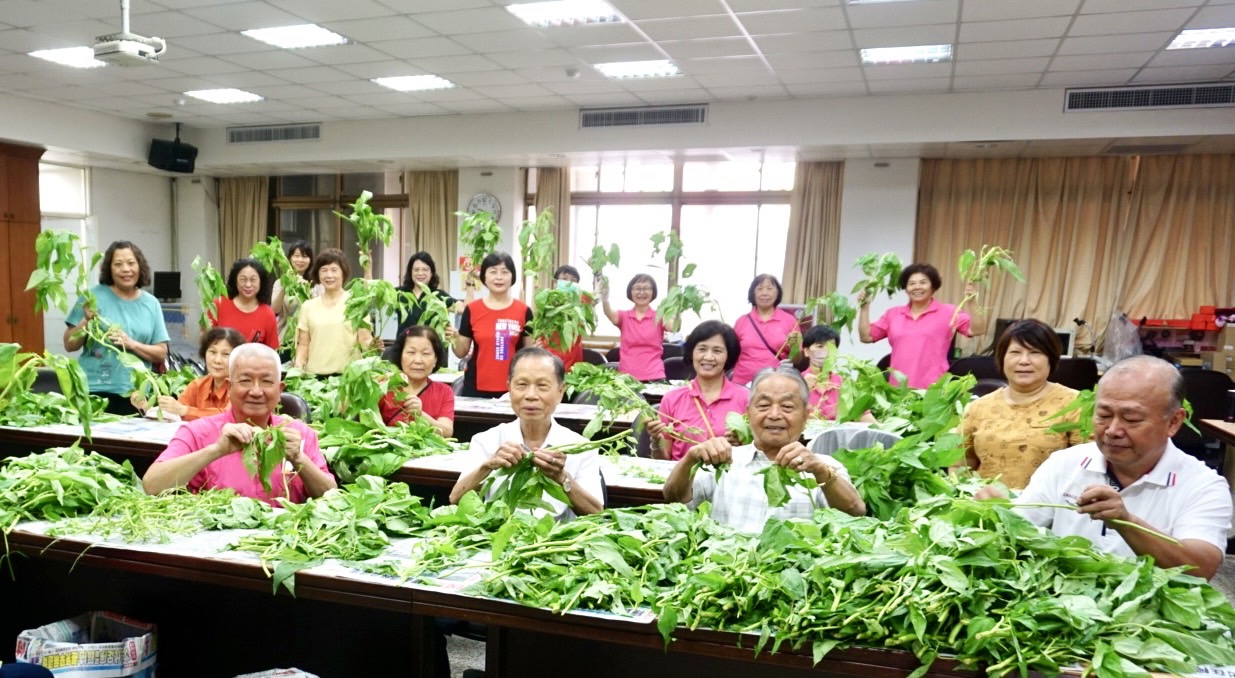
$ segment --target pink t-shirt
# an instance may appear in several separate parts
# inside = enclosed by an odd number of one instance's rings
[[[747,389],[729,380],[723,382],[721,393],[715,401],[706,404],[701,396],[697,380],[692,380],[688,385],[671,391],[664,396],[658,408],[666,425],[672,425],[685,437],[701,442],[710,438],[709,430],[716,436],[723,436],[727,430],[725,426],[725,416],[731,412],[745,413],[749,402],[749,393]],[[670,457],[675,460],[681,459],[693,444],[671,439]],[[681,431],[681,425],[670,421],[670,417],[680,421],[696,431]],[[704,413],[707,417],[705,425]]]
[[[812,413],[819,413],[822,418],[830,420],[836,420],[839,390],[843,382],[842,377],[838,374],[832,373],[828,379],[818,379],[814,388],[810,390],[809,406]]]
[[[960,312],[954,325],[951,319],[956,306],[932,300],[926,310],[916,320],[911,316],[911,304],[890,308],[878,320],[871,324],[870,333],[873,340],[887,338],[891,347],[890,368],[904,374],[910,388],[927,388],[948,370],[948,354],[954,332],[970,337],[970,316],[965,312]]]
[[[649,308],[642,319],[638,318],[633,310],[618,311],[618,328],[620,332],[619,357],[619,371],[630,375],[642,381],[665,379],[663,356],[663,343],[665,328],[663,324],[656,316],[654,309]]]
[[[798,328],[798,321],[792,314],[778,307],[767,321],[760,319],[758,311],[754,310],[738,319],[734,326],[740,345],[740,355],[734,368],[733,381],[739,384],[746,384],[752,381],[755,375],[760,369],[777,366],[781,360],[789,356],[789,348],[786,342],[789,334]]]
[[[274,506],[282,506],[275,498],[288,495],[293,503],[303,503],[308,496],[301,478],[295,475],[290,482],[290,494],[284,488],[284,480],[278,468],[271,474],[271,493],[266,493],[259,478],[247,473],[238,450],[210,463],[187,483],[187,489],[193,493],[205,489],[230,488],[241,495],[264,501]],[[179,428],[167,447],[153,463],[158,463],[190,454],[216,442],[224,425],[236,422],[233,409],[229,407],[223,413],[185,423]],[[326,461],[320,451],[317,434],[302,421],[278,415],[271,415],[271,424],[294,428],[301,435],[305,455],[320,469],[330,475]]]

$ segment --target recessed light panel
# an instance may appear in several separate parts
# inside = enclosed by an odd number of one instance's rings
[[[680,74],[680,69],[670,60],[649,60],[647,61],[613,62],[597,64],[593,66],[607,77],[616,79],[627,78],[642,78],[675,76]]]
[[[592,23],[617,22],[622,20],[613,7],[603,0],[555,0],[546,2],[524,3],[508,5],[506,9],[529,25],[540,27],[548,27]]]
[[[1235,28],[1224,28],[1185,30],[1178,35],[1166,49],[1170,50],[1235,46]]]
[[[89,47],[73,47],[67,48],[34,51],[27,54],[30,56],[59,64],[76,68],[96,68],[106,66],[105,62],[95,59],[93,49]]]
[[[183,94],[211,103],[222,104],[248,103],[261,101],[265,98],[255,94],[232,88],[188,91]]]
[[[384,87],[403,92],[434,90],[451,88],[456,87],[454,83],[435,75],[418,75],[414,76],[408,76],[388,77],[372,79],[371,81]]]
[[[289,26],[246,30],[241,33],[246,36],[280,48],[291,49],[346,44],[347,38],[314,24],[305,24]]]
[[[927,63],[950,61],[952,57],[952,45],[948,44],[942,45],[930,45],[880,48],[866,48],[861,50],[861,57],[863,65]]]

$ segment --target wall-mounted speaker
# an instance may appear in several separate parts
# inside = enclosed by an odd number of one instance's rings
[[[176,141],[153,139],[149,151],[148,164],[158,169],[175,172],[190,173],[194,172],[195,162],[198,151],[196,147],[189,144]]]

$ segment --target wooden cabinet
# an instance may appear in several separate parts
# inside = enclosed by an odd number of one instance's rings
[[[42,314],[35,311],[33,294],[23,291],[36,263],[35,241],[40,231],[39,184],[38,161],[44,151],[39,148],[0,144],[0,253],[0,343],[20,343],[24,351],[41,353],[44,349]]]

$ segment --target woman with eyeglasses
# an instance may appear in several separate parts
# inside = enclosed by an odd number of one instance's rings
[[[632,310],[617,311],[610,305],[608,283],[602,279],[599,286],[604,314],[620,331],[619,356],[619,370],[642,381],[664,380],[666,376],[663,360],[663,345],[666,326],[660,320],[651,304],[658,294],[657,282],[649,274],[636,274],[629,282],[626,289],[626,297],[635,304]]]

